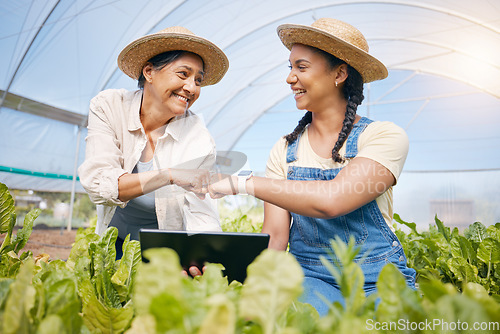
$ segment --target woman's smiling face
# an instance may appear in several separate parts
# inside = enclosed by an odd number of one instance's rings
[[[203,69],[203,61],[198,55],[190,53],[186,53],[159,70],[151,70],[151,92],[154,98],[162,104],[168,112],[172,113],[173,116],[182,115],[199,97],[204,74]]]
[[[335,78],[336,72],[329,65],[325,57],[310,47],[300,44],[294,44],[291,50],[289,59],[290,65],[290,72],[286,80],[290,85],[295,97],[297,109],[306,110],[313,112],[319,111],[330,105],[330,100],[336,96],[333,93],[335,89]]]

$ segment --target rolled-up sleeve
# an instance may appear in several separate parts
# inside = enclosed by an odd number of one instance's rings
[[[117,136],[111,125],[114,120],[110,119],[111,112],[111,107],[107,101],[98,95],[91,100],[89,113],[88,130],[88,135],[86,138],[86,153],[85,160],[78,170],[81,183],[89,195],[90,199],[96,204],[113,205],[118,205],[123,206],[126,204],[118,199],[118,178],[127,172],[123,167],[123,156]]]

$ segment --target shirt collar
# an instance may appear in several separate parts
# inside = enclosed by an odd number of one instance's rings
[[[178,116],[174,117],[168,124],[166,128],[165,133],[162,137],[166,137],[167,135],[171,135],[174,140],[178,141],[183,133],[186,126],[188,126],[187,122],[187,118],[193,114],[188,110],[187,110],[185,114]]]
[[[130,106],[129,118],[128,123],[128,130],[130,131],[134,131],[138,130],[142,128],[142,125],[140,119],[140,111],[143,93],[142,89],[138,89],[140,90],[135,91]]]
[[[172,119],[168,124],[166,128],[165,133],[159,138],[163,138],[169,135],[175,140],[178,141],[183,132],[184,128],[189,125],[187,120],[189,116],[193,116],[193,113],[188,109],[184,115],[177,116]],[[131,110],[129,118],[128,129],[130,131],[136,131],[142,129],[142,124],[140,118],[140,111],[142,100],[143,94],[143,90],[139,89],[135,93],[130,106]]]

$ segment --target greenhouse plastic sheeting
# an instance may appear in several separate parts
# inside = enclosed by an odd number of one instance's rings
[[[215,139],[218,150],[238,150],[248,155],[248,165],[257,172],[263,173],[269,151],[279,137],[291,131],[303,114],[296,110],[290,89],[285,80],[288,70],[288,51],[277,38],[276,27],[283,23],[311,24],[316,18],[331,17],[345,21],[359,28],[367,38],[371,53],[387,65],[390,74],[387,79],[365,85],[365,100],[358,113],[376,120],[391,120],[406,130],[410,140],[410,150],[404,171],[395,190],[395,210],[405,219],[427,224],[437,214],[452,222],[480,220],[487,224],[500,221],[499,203],[500,165],[500,2],[484,0],[387,1],[219,0],[155,0],[146,2],[130,0],[59,0],[13,1],[1,0],[0,9],[0,180],[12,188],[57,191],[71,191],[76,167],[83,161],[89,99],[105,88],[135,89],[137,84],[118,70],[115,59],[122,48],[135,38],[175,25],[183,26],[219,45],[231,61],[229,72],[218,85],[203,88],[201,97],[191,109],[202,116]],[[75,190],[83,191],[76,179]]]

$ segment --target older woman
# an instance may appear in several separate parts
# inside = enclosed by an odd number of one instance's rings
[[[215,162],[215,146],[214,141],[200,118],[188,110],[199,97],[201,87],[219,82],[228,69],[228,60],[222,50],[209,41],[195,35],[183,27],[171,27],[135,40],[123,49],[118,58],[118,66],[125,74],[138,81],[139,90],[133,91],[110,89],[99,93],[90,103],[88,134],[86,141],[86,159],[79,169],[80,180],[93,202],[97,204],[98,219],[96,231],[99,235],[109,226],[118,227],[117,258],[121,256],[121,244],[128,234],[134,239],[138,239],[139,228],[155,228],[177,230],[220,230],[219,218],[212,199],[205,196],[208,172]]]
[[[252,177],[252,173],[243,173],[237,178],[224,178],[210,186],[211,196],[216,197],[237,192],[251,194],[265,201],[264,232],[271,234],[270,247],[283,250],[289,249],[301,265],[305,275],[303,300],[314,306],[322,314],[326,314],[329,307],[318,294],[330,302],[343,301],[339,285],[321,260],[322,255],[329,259],[330,239],[339,238],[347,242],[352,237],[361,250],[358,260],[365,256],[360,264],[365,276],[364,291],[368,294],[375,292],[378,276],[384,264],[393,263],[403,273],[409,286],[414,287],[415,271],[407,266],[404,251],[391,226],[393,210],[392,188],[396,183],[404,164],[408,150],[408,139],[403,129],[390,122],[373,121],[356,113],[357,108],[363,100],[363,83],[384,79],[388,74],[386,66],[368,53],[368,44],[360,31],[345,22],[328,18],[316,20],[311,26],[288,24],[278,26],[278,35],[289,51],[290,72],[286,80],[294,95],[297,108],[307,111],[293,132],[280,139],[272,149],[267,165],[266,178]]]

